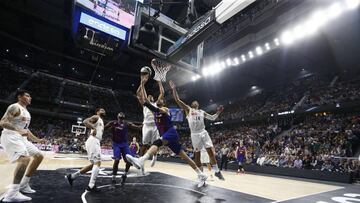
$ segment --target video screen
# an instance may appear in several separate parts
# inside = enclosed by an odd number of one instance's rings
[[[174,108],[170,108],[169,111],[171,116],[171,120],[175,122],[181,122],[183,121],[183,117],[184,115],[182,109]]]
[[[125,27],[130,29],[133,24],[134,26],[135,16],[135,8],[136,0],[76,0],[76,3],[85,7],[93,11],[97,14],[108,19]]]

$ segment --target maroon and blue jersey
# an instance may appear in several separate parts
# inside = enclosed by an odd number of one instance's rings
[[[133,156],[135,156],[137,153],[137,149],[138,151],[137,146],[137,144],[132,142],[130,146],[130,151]]]
[[[161,136],[171,128],[174,128],[173,124],[171,120],[171,116],[166,113],[157,112],[156,114],[155,112],[155,123],[159,132]]]
[[[115,121],[115,123],[113,129],[112,138],[113,142],[120,143],[127,143],[128,141],[128,127],[126,123],[124,122]]]
[[[240,146],[242,147],[239,146],[237,151],[237,155],[238,157],[241,156],[245,156],[246,148],[245,146]]]

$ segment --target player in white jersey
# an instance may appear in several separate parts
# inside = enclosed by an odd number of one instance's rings
[[[215,115],[211,115],[200,109],[199,110],[199,105],[197,101],[193,101],[191,104],[191,107],[186,104],[182,101],[181,101],[179,97],[176,89],[176,85],[170,80],[170,86],[172,90],[174,98],[176,102],[186,113],[189,126],[191,133],[191,138],[194,150],[195,162],[200,169],[202,166],[200,159],[200,150],[204,147],[208,153],[212,167],[215,172],[215,176],[221,180],[225,180],[219,169],[217,163],[215,155],[215,149],[213,145],[212,141],[208,133],[205,129],[205,125],[204,120],[205,118],[213,121],[217,119],[220,114],[223,110],[223,106],[219,106]]]
[[[145,154],[146,150],[151,146],[154,141],[160,138],[160,136],[157,128],[155,124],[154,115],[154,113],[147,108],[148,107],[143,106],[143,115],[144,117],[142,131],[142,145],[140,154],[141,156]],[[159,91],[160,92],[156,102],[155,100],[154,102],[154,97],[151,95],[145,95],[153,106],[157,106],[158,101],[164,98],[164,89],[162,84],[161,81],[158,81]],[[141,73],[143,75],[151,75],[151,69],[148,67],[143,67]],[[151,163],[151,167],[153,167],[156,161],[156,159],[157,155],[153,155]],[[140,93],[141,87],[139,86],[137,93],[138,98],[140,98]],[[140,100],[139,103],[141,104]]]
[[[15,170],[13,182],[9,189],[4,196],[3,202],[16,202],[29,201],[32,199],[20,193],[35,193],[36,191],[30,188],[29,184],[30,178],[37,169],[43,159],[43,155],[38,148],[28,141],[28,138],[35,142],[43,142],[43,140],[36,137],[28,128],[30,124],[31,116],[26,107],[31,104],[31,95],[26,91],[22,90],[18,90],[16,94],[17,102],[9,106],[6,111],[0,122],[0,125],[3,129],[1,136],[1,143],[8,157],[11,162],[17,162],[17,166]],[[29,165],[31,155],[33,159]]]
[[[84,120],[83,122],[86,127],[91,129],[89,137],[85,143],[86,150],[88,155],[88,158],[91,164],[82,168],[78,171],[74,173],[66,175],[65,177],[68,181],[71,186],[72,186],[74,180],[79,176],[91,170],[92,171],[90,180],[86,190],[90,192],[99,192],[95,184],[97,176],[98,176],[99,170],[101,163],[101,150],[100,141],[102,140],[102,136],[104,131],[104,125],[103,118],[107,112],[102,108],[97,108],[95,112],[97,114]]]

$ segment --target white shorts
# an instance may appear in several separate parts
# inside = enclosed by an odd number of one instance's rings
[[[202,148],[209,148],[213,147],[213,144],[211,139],[207,131],[205,130],[199,133],[191,133],[191,139],[193,147],[195,152],[199,152]]]
[[[206,164],[210,163],[209,156],[206,150],[201,150],[200,156],[200,160],[202,164]]]
[[[20,156],[33,156],[37,154],[42,153],[41,152],[37,147],[27,140],[27,137],[24,137],[19,134],[15,133],[11,133],[9,132],[5,133],[3,132],[1,136],[1,143],[3,148],[9,159],[12,163],[18,160]]]
[[[146,145],[150,145],[156,140],[160,138],[160,136],[157,128],[155,124],[144,124],[142,128],[142,144]]]
[[[87,152],[89,161],[93,164],[101,161],[101,148],[99,139],[98,139],[93,136],[89,136],[89,137],[85,143],[85,147]]]

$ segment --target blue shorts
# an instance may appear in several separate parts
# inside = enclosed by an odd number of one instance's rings
[[[127,142],[119,143],[113,142],[112,146],[113,150],[113,159],[118,160],[120,160],[122,156],[122,158],[123,158],[125,162],[127,162],[126,155],[127,154],[131,154],[130,151],[129,146]]]
[[[246,158],[245,160],[245,156],[238,156],[237,160],[238,164],[240,164],[244,162],[245,162]]]
[[[169,141],[168,142],[167,146],[176,154],[178,155],[180,152],[182,148],[181,144],[179,142],[179,136],[177,132],[174,128],[170,128],[161,136],[163,140]]]

